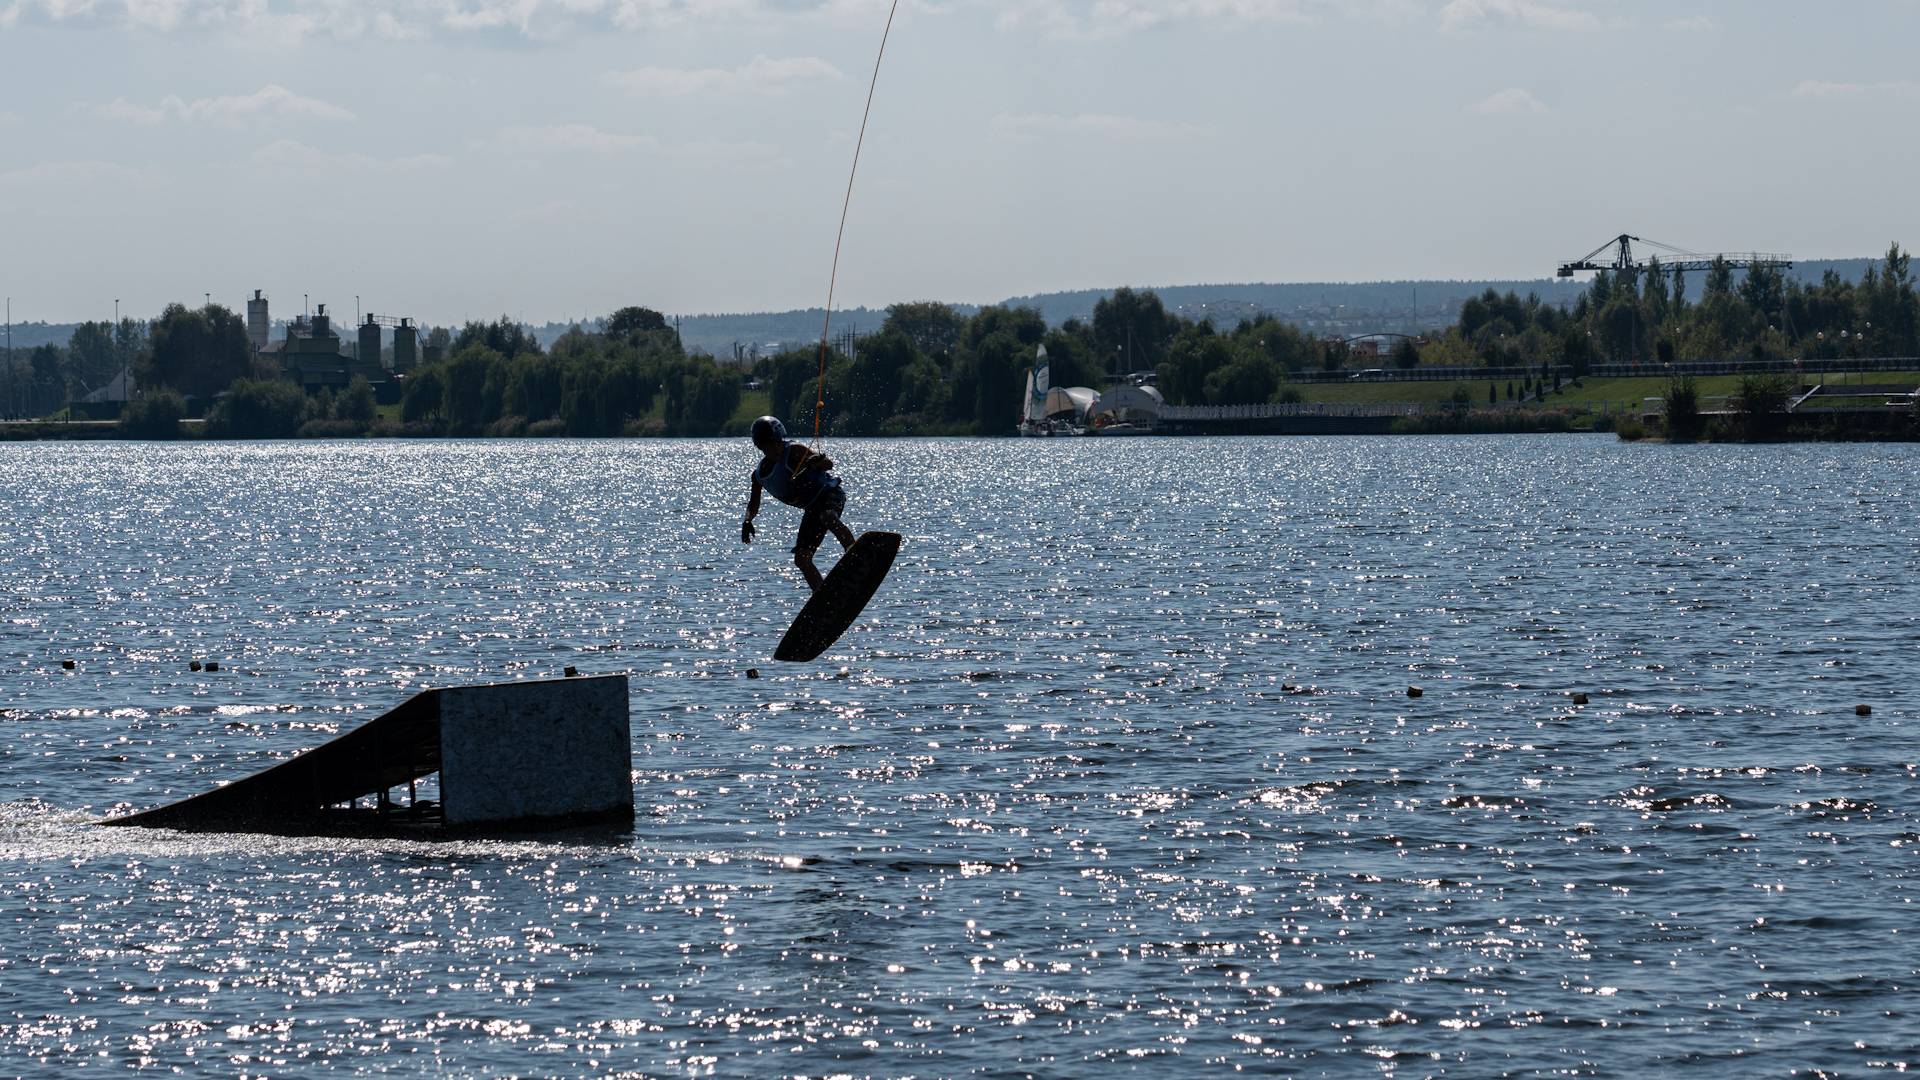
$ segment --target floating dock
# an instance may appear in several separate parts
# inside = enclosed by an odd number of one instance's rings
[[[357,728],[258,773],[177,802],[102,822],[107,825],[164,827],[182,830],[326,835],[376,833],[470,833],[631,821],[634,813],[627,675],[438,688],[422,692]],[[438,775],[439,800],[414,799],[420,781]]]

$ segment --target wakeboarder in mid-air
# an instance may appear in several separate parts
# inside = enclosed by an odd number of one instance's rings
[[[794,560],[812,589],[817,591],[825,580],[812,559],[828,531],[847,549],[855,543],[855,535],[840,519],[845,506],[845,496],[830,459],[798,442],[788,442],[784,424],[773,416],[761,416],[752,425],[752,440],[763,456],[751,475],[751,493],[741,529],[742,543],[750,543],[755,531],[753,521],[758,512],[763,488],[780,501],[804,511],[793,550]]]

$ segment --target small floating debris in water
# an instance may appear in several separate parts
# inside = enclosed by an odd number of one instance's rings
[[[1421,697],[1424,693],[1424,689],[1416,685],[1409,685],[1406,690],[1406,695],[1410,698],[1416,698]]]
[[[1870,705],[1862,703],[1855,707],[1855,712],[1857,716],[1867,716],[1871,715],[1872,710]]]
[[[1589,703],[1589,698],[1587,694],[1583,692],[1572,692],[1570,696],[1572,704],[1577,705],[1585,705]]]
[[[63,659],[61,662],[62,669],[70,671],[75,669],[76,665],[75,661],[71,659]]]
[[[756,679],[760,677],[757,668],[748,668],[745,672],[746,677],[750,679]]]
[[[210,673],[214,673],[220,671],[220,666],[218,662],[212,661],[207,661],[204,666],[204,670]]]
[[[202,670],[203,665],[199,660],[194,660],[189,662],[189,670],[193,672],[198,672]]]
[[[572,665],[566,665],[563,670],[564,677],[577,677],[579,673],[576,666]]]

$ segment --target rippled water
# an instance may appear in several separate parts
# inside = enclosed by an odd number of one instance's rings
[[[837,442],[854,526],[901,530],[908,546],[866,620],[819,663],[790,668],[767,658],[803,592],[783,550],[798,515],[772,506],[756,546],[736,540],[751,452],[742,441],[0,445],[0,1073],[86,1066],[284,1075],[328,1071],[800,1075],[1157,1074],[1236,1068],[1297,1075],[1617,1075],[1689,1065],[1726,1078],[1920,1066],[1920,747],[1912,702],[1920,681],[1920,454],[1914,446],[1670,447],[1568,437]],[[457,843],[311,840],[99,829],[94,817],[203,790],[342,731],[426,685],[555,675],[631,670],[638,819],[632,835]]]

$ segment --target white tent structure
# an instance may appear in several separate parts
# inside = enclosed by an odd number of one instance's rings
[[[1165,404],[1163,397],[1155,386],[1118,383],[1100,395],[1092,410],[1092,431],[1097,434],[1145,434],[1153,432],[1158,426],[1161,411]]]

